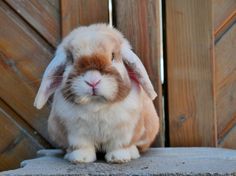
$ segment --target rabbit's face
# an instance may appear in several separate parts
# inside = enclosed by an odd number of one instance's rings
[[[92,101],[107,102],[113,102],[120,101],[127,96],[131,88],[131,80],[137,83],[138,87],[142,87],[151,99],[155,98],[156,94],[146,71],[140,59],[133,52],[128,42],[119,31],[104,24],[97,24],[86,27],[80,27],[71,32],[68,36],[64,38],[62,42],[58,47],[54,57],[48,66],[44,73],[43,79],[36,97],[34,104],[38,109],[42,108],[52,94],[59,88],[62,92],[65,100],[78,104],[85,104]]]
[[[119,40],[106,34],[100,33],[96,31],[96,35],[90,34],[90,36],[82,37],[84,36],[77,36],[72,40],[68,43],[67,50],[67,65],[66,70],[63,76],[65,80],[62,82],[64,82],[62,90],[64,98],[68,101],[73,103],[80,104],[84,104],[88,103],[92,101],[107,102],[114,102],[119,101],[125,98],[128,94],[130,90],[130,80],[120,54],[120,45]]]

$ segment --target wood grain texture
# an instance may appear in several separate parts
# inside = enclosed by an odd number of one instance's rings
[[[214,96],[214,73],[213,50],[213,40],[212,9],[212,2],[204,0],[168,0],[166,3],[166,24],[167,46],[167,66],[168,96],[169,124],[170,146],[216,146],[216,136]]]
[[[221,138],[223,139],[219,141],[219,147],[230,148],[235,150],[236,148],[236,141],[235,143],[236,139],[235,135],[236,133],[236,126],[235,124],[233,128],[231,128],[231,130],[227,133],[227,137]]]
[[[236,87],[236,48],[236,24],[234,24],[223,36],[216,44],[215,48],[216,70],[216,114],[217,118],[218,136],[218,144],[221,146],[235,148],[236,146],[236,129],[235,131],[236,125]],[[234,140],[230,140],[226,138],[234,138]]]
[[[213,12],[214,22],[213,20],[214,26],[214,31],[220,30],[218,29],[221,28],[222,24],[223,24],[227,21],[228,17],[229,17],[236,12],[236,0],[214,0],[212,1],[213,5]]]
[[[48,3],[55,7],[58,12],[60,13],[60,0],[45,0],[49,2]]]
[[[44,41],[30,28],[10,9],[5,5],[3,1],[0,1],[0,25],[1,23],[0,33],[0,96],[5,102],[11,106],[13,110],[17,112],[20,116],[43,136],[48,139],[47,131],[45,129],[47,125],[48,107],[45,107],[42,111],[38,111],[33,107],[33,103],[38,87],[40,83],[42,74],[44,70],[48,64],[51,56],[52,56],[52,51]]]
[[[35,157],[36,155],[37,150],[41,149],[47,146],[44,141],[42,144],[38,142],[43,140],[36,140],[39,139],[36,134],[32,133],[32,129],[21,120],[20,119],[17,114],[8,107],[7,106],[1,99],[0,101],[0,154],[0,171],[2,171],[12,169],[19,168],[21,160],[29,159]]]
[[[87,25],[95,23],[108,23],[108,0],[71,0],[68,4],[68,0],[61,0],[61,10],[62,36],[66,35],[75,28],[82,25]]]
[[[58,9],[54,6],[58,6],[57,5],[55,1],[50,2],[46,0],[6,0],[7,3],[19,14],[32,26],[50,43],[55,47],[59,43],[60,39],[60,15]],[[52,4],[50,3],[54,3],[54,5]]]
[[[155,106],[160,117],[161,129],[158,138],[155,142],[155,146],[164,146],[165,138],[164,127],[164,123],[162,101],[162,87],[160,79],[160,31],[159,4],[159,0],[151,0],[147,1],[139,0],[128,0],[130,1],[122,0],[113,0],[114,12],[114,19],[115,25],[124,35],[130,42],[133,47],[134,51],[140,58],[145,66],[147,70],[151,80],[157,92],[158,96],[155,100]]]

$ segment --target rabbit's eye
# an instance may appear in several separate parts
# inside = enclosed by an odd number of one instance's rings
[[[113,54],[112,52],[112,59],[111,60],[113,61],[115,56],[114,52]]]

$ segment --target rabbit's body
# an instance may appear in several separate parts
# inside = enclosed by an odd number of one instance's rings
[[[82,142],[81,138],[86,138],[87,143],[91,143],[93,145],[98,149],[109,150],[109,144],[111,149],[116,145],[117,147],[129,145],[131,140],[135,125],[137,122],[140,116],[141,107],[142,103],[137,93],[138,90],[132,89],[129,95],[124,101],[115,103],[113,104],[105,105],[97,103],[93,103],[79,106],[66,102],[60,91],[56,91],[55,98],[50,116],[50,118],[59,118],[59,121],[65,125],[68,130],[67,134],[71,144],[74,143],[74,147],[80,142]],[[54,134],[50,133],[53,138]],[[50,128],[50,122],[49,124],[49,130]]]
[[[82,145],[94,147],[96,150],[109,152],[122,147],[131,147],[138,146],[141,151],[145,151],[152,141],[145,138],[154,138],[159,128],[158,118],[153,106],[152,101],[148,98],[140,87],[137,87],[136,83],[133,83],[131,91],[124,101],[109,105],[102,105],[98,103],[92,103],[87,105],[77,106],[67,102],[62,95],[61,91],[59,90],[55,92],[55,97],[49,119],[48,127],[50,136],[57,144],[64,148],[69,148],[69,146],[81,146]],[[154,130],[147,137],[145,133],[145,129],[143,121],[144,117],[143,116],[148,109],[150,122],[148,125],[150,130]],[[129,152],[132,154],[127,156],[127,160],[138,157],[139,155],[136,151],[135,153]],[[64,127],[64,129],[68,129],[68,131],[62,131],[55,126],[55,121]],[[68,144],[67,140],[69,140],[70,145]],[[145,112],[141,112],[145,110]]]
[[[65,158],[73,162],[91,162],[96,160],[96,151],[103,151],[107,153],[105,157],[108,162],[125,162],[139,157],[139,150],[144,151],[150,146],[156,135],[159,129],[159,120],[154,107],[152,100],[156,95],[146,72],[138,57],[131,51],[128,43],[118,31],[105,25],[91,25],[93,26],[79,28],[66,37],[58,48],[55,57],[45,72],[44,77],[35,102],[36,107],[41,108],[48,98],[51,93],[55,92],[51,111],[48,124],[49,134],[53,141],[67,150]]]

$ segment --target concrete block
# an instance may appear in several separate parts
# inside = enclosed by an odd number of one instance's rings
[[[93,163],[74,165],[63,159],[63,152],[60,150],[42,150],[38,152],[39,157],[35,159],[23,161],[19,169],[1,172],[0,175],[48,175],[46,176],[53,175],[170,175],[174,176],[189,175],[236,175],[236,150],[216,148],[153,148],[143,154],[141,158],[132,161],[128,163],[120,164],[110,164],[100,160]]]

